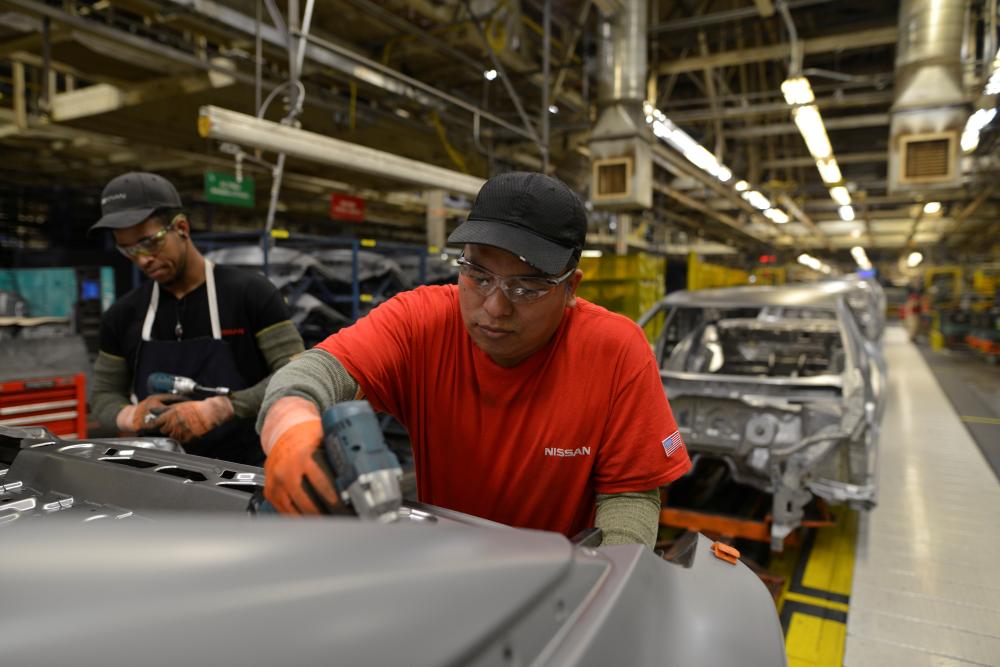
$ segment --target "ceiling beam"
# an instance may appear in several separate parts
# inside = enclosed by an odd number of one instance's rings
[[[837,163],[842,164],[879,163],[887,161],[888,155],[886,151],[870,151],[853,153],[837,154]],[[816,159],[808,155],[798,157],[782,158],[764,161],[761,166],[766,169],[776,169],[792,167],[814,167]]]
[[[825,119],[824,124],[827,130],[839,130],[886,126],[890,123],[890,115],[886,113],[877,113],[875,114],[866,114],[836,118]],[[748,127],[731,130],[727,135],[732,138],[745,139],[754,139],[765,136],[773,136],[787,134],[798,134],[799,130],[795,123],[785,123]]]
[[[760,15],[756,7],[742,7],[737,9],[725,10],[707,14],[701,13],[695,16],[675,19],[652,26],[649,30],[649,34],[655,34],[688,30],[695,28],[721,24],[739,20],[756,18]],[[788,3],[788,9],[794,10],[815,5],[828,3],[834,0],[794,0]]]
[[[783,101],[750,105],[702,109],[672,112],[665,110],[665,112],[674,123],[701,122],[744,118],[750,116],[779,113],[790,114],[791,108]],[[835,95],[819,99],[815,102],[820,109],[860,107],[870,107],[878,105],[890,105],[893,100],[893,94],[890,90],[849,95]]]
[[[777,44],[717,53],[706,56],[697,56],[661,63],[657,70],[660,76],[701,70],[711,67],[725,67],[746,63],[773,60],[781,60],[790,56],[791,48],[787,41]],[[801,40],[802,52],[807,55],[896,44],[898,39],[898,27],[893,25],[873,29],[853,31],[840,34]]]

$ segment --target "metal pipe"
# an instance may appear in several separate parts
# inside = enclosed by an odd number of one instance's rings
[[[543,80],[541,88],[541,108],[540,112],[541,140],[542,172],[548,174],[549,158],[549,134],[550,130],[549,93],[551,34],[551,0],[544,0],[543,19],[542,74]]]
[[[784,0],[778,0],[777,5],[778,12],[780,13],[789,35],[790,57],[788,71],[788,77],[793,78],[798,77],[801,73],[803,57],[801,42],[799,41],[797,31],[789,10],[788,3]]]
[[[530,138],[537,145],[541,149],[541,140],[531,122],[511,81],[502,63],[493,49],[478,17],[473,13],[469,0],[462,0],[472,23],[476,29],[484,46],[489,54],[494,67],[497,71],[504,86],[507,91]]]
[[[255,53],[255,79],[254,83],[255,97],[255,102],[254,109],[255,113],[260,110],[262,101],[262,36],[261,32],[262,10],[262,0],[256,0],[256,7]]]
[[[371,70],[390,76],[411,87],[425,92],[453,105],[464,109],[472,113],[478,113],[481,117],[522,137],[537,142],[537,135],[513,124],[468,102],[394,70],[314,35],[309,35],[305,37],[310,43],[335,54],[342,55]],[[501,79],[507,80],[501,71]]]
[[[42,78],[42,83],[40,93],[39,106],[41,110],[47,113],[50,108],[50,83],[51,63],[51,19],[45,16],[42,21],[42,55],[43,59]]]

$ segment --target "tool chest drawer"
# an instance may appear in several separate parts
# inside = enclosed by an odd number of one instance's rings
[[[86,380],[83,372],[74,375],[42,377],[4,381],[0,383],[0,426],[20,427],[33,426],[43,426],[56,435],[69,438],[86,438]]]

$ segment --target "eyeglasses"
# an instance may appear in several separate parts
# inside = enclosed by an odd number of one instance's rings
[[[178,215],[165,227],[155,233],[127,246],[116,245],[117,248],[126,258],[133,259],[139,256],[143,256],[155,254],[161,249],[169,232],[174,230],[177,222],[182,218],[182,215]]]
[[[460,275],[467,278],[478,294],[484,297],[490,296],[499,288],[511,303],[528,303],[540,300],[574,273],[575,267],[560,276],[553,278],[538,276],[501,276],[475,264],[463,257],[457,259]]]

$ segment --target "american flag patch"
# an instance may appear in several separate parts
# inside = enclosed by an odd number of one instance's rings
[[[661,443],[667,457],[671,456],[677,451],[684,446],[681,436],[678,430],[673,433],[673,434],[664,439]]]

